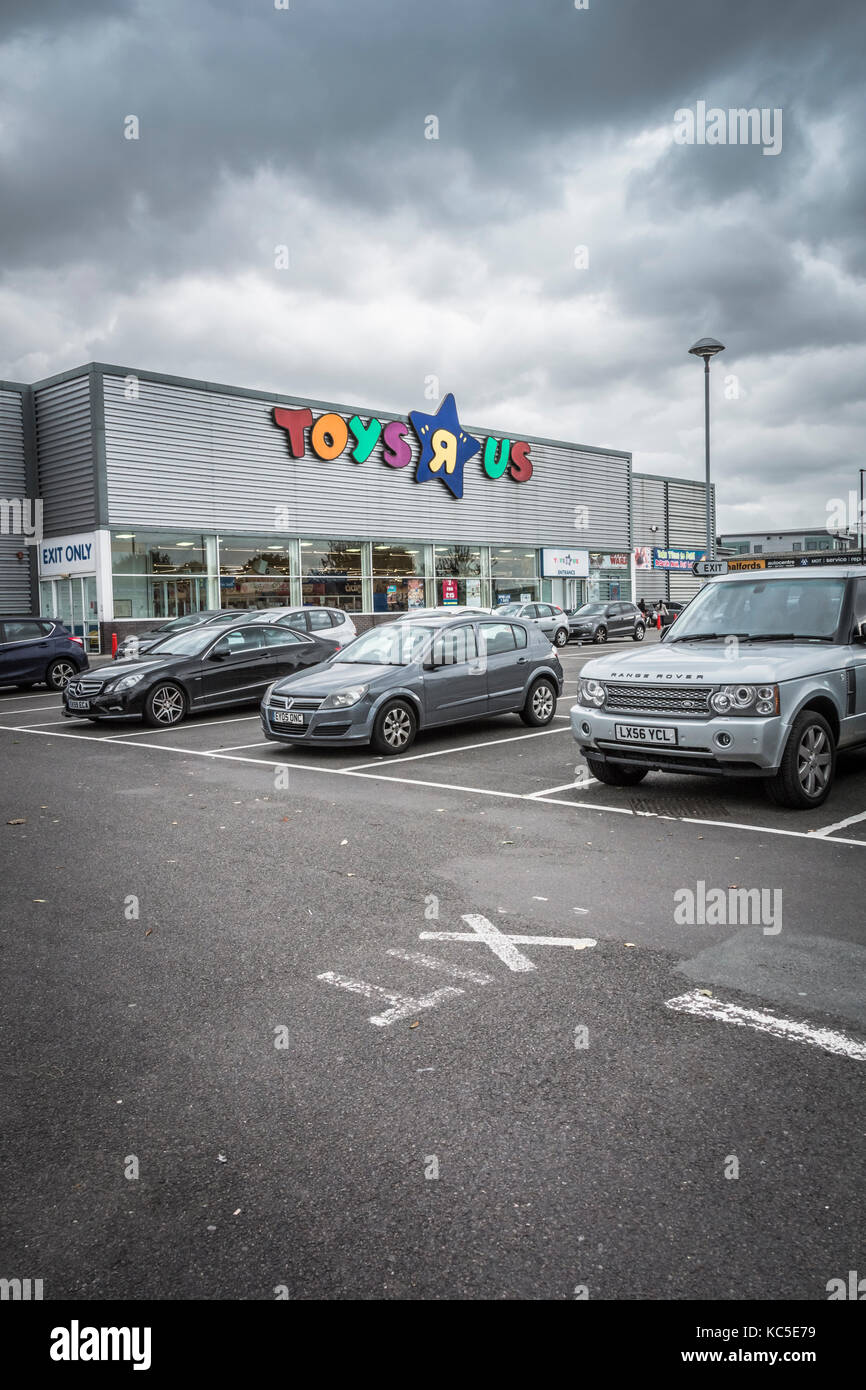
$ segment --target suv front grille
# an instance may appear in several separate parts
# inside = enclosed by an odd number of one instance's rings
[[[673,714],[691,716],[701,716],[710,714],[709,697],[716,686],[691,687],[629,683],[613,683],[605,681],[606,697],[603,709],[615,712],[632,712],[654,714]]]

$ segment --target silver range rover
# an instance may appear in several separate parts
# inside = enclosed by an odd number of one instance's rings
[[[573,733],[592,775],[604,783],[626,787],[640,782],[650,770],[762,778],[773,800],[782,806],[805,810],[820,805],[831,791],[838,750],[866,744],[866,566],[846,565],[731,574],[708,583],[654,648],[596,658],[584,665],[570,717]]]

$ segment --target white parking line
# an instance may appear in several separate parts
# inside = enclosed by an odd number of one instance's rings
[[[199,728],[208,728],[238,722],[248,722],[252,720],[258,720],[259,716],[254,715],[215,719],[197,720],[188,723],[178,724],[162,728],[156,728],[146,727],[128,734],[119,735],[115,737],[124,739],[144,736],[148,734],[156,734],[177,732],[181,729],[191,732]]]
[[[594,947],[598,942],[594,939],[504,933],[482,915],[464,914],[461,919],[472,929],[468,932],[420,932],[419,940],[451,941],[483,943],[513,972],[535,971],[536,966],[526,955],[516,949],[516,945],[540,945],[569,946],[576,950]]]
[[[592,778],[588,778],[578,783],[574,781],[554,787],[535,792],[528,795],[528,799],[537,799],[545,797],[561,790],[574,789],[579,785],[583,788],[593,784],[598,784],[598,779]]]
[[[853,824],[866,820],[866,811],[845,818],[835,823],[821,828],[812,832],[813,836],[824,837],[828,836],[837,830],[845,828]]]
[[[427,758],[494,746],[505,743],[511,743],[527,739],[536,738],[550,733],[567,732],[563,729],[548,729],[535,730],[530,734],[506,736],[478,743],[400,757],[400,764]],[[386,757],[381,757],[369,763],[359,764],[358,771],[368,768],[379,767],[387,763]]]
[[[694,991],[665,1002],[666,1007],[671,1010],[757,1030],[785,1040],[810,1044],[830,1053],[845,1056],[853,1060],[866,1061],[866,1044],[841,1033],[816,1027],[761,1011],[743,1008],[711,998]]]
[[[10,709],[0,705],[0,716],[36,712],[52,711],[56,713],[61,706],[56,705],[48,706],[33,706],[17,709]]]
[[[481,985],[485,985],[493,982],[493,977],[484,973],[463,967],[456,966],[449,962],[418,952],[405,950],[400,948],[390,948],[386,950],[387,955],[436,971],[447,974],[452,977]]]

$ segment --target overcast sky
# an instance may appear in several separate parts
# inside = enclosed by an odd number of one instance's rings
[[[828,500],[853,490],[864,455],[866,154],[862,64],[866,43],[866,4],[850,0],[588,0],[406,0],[231,0],[1,0],[0,30],[0,378],[27,382],[93,360],[401,412],[425,407],[425,380],[434,375],[473,425],[631,450],[638,471],[703,476],[703,366],[686,351],[700,336],[718,337],[728,349],[713,365],[713,457],[721,531],[824,524]],[[696,106],[781,110],[781,152],[764,155],[762,145],[677,143],[675,112]],[[279,246],[288,246],[288,268],[277,268]]]

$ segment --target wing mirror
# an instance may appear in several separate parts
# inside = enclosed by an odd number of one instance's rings
[[[866,620],[854,623],[853,641],[856,643],[866,643]]]
[[[229,654],[230,650],[229,645],[226,639],[219,641],[210,652],[210,659],[215,660],[224,660]]]

